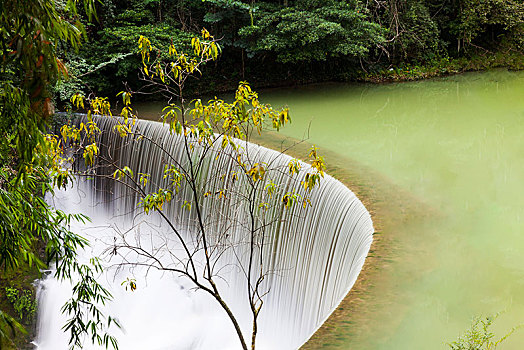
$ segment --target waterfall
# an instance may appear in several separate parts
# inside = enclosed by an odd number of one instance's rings
[[[257,347],[261,349],[294,349],[300,347],[328,317],[353,286],[362,267],[372,241],[373,227],[369,213],[359,199],[344,184],[327,174],[311,194],[311,206],[304,207],[299,203],[287,210],[270,203],[264,215],[269,218],[265,232],[263,256],[256,256],[270,272],[262,283],[267,292],[260,315]],[[144,329],[140,339],[151,339],[146,347],[150,349],[237,348],[239,344],[224,311],[216,307],[216,302],[200,292],[191,290],[191,283],[170,273],[157,273],[135,267],[118,269],[105,278],[115,298],[106,311],[118,317],[118,312],[129,312],[130,303],[138,309],[143,302],[155,309],[149,316],[137,313],[127,319],[139,318],[143,324],[131,329]],[[246,225],[247,206],[243,201],[245,180],[222,176],[233,172],[236,165],[232,150],[229,146],[224,150],[216,146],[206,157],[200,168],[199,183],[213,194],[225,187],[235,189],[219,200],[206,200],[202,194],[202,215],[216,248],[214,252],[221,278],[218,282],[226,300],[239,319],[246,338],[250,339],[250,313],[246,300],[246,278],[240,267],[248,257]],[[168,226],[157,214],[144,215],[132,186],[116,184],[112,179],[95,178],[79,181],[74,190],[61,193],[56,205],[72,209],[71,198],[80,194],[81,199],[73,200],[79,205],[75,208],[88,213],[93,219],[91,227],[105,228],[89,235],[93,248],[89,254],[101,254],[118,237],[125,237],[156,251],[160,259],[167,263],[173,260],[172,252],[182,250]],[[113,129],[115,119],[101,117],[97,122],[102,133],[98,142],[101,156],[131,169],[134,174],[149,173],[147,189],[166,188],[168,179],[164,178],[164,169],[169,159],[147,139],[155,140],[175,160],[181,163],[188,162],[182,138],[170,133],[168,126],[155,122],[139,120],[135,126],[147,137],[143,139],[121,138]],[[279,152],[250,143],[242,143],[242,156],[258,163],[270,164],[272,169],[264,178],[276,184],[275,199],[291,190],[307,195],[299,181],[311,167],[303,162],[300,176],[293,178],[284,170],[292,158]],[[43,281],[39,296],[39,315],[37,344],[39,349],[61,349],[56,341],[57,324],[63,321],[55,296],[70,288],[49,278]],[[181,186],[180,190],[163,211],[185,237],[197,247],[198,228],[195,210],[182,207],[193,199],[190,186]],[[171,307],[171,315],[185,315],[175,320],[168,312],[160,322],[166,329],[150,329],[147,320]],[[136,277],[139,287],[136,293],[123,293],[122,280],[131,275]],[[138,334],[128,333],[116,336],[123,341],[122,349],[142,349],[144,345],[129,345],[124,338]],[[101,168],[97,173],[111,178],[112,172]],[[220,321],[202,326],[205,318],[215,318]],[[146,294],[149,287],[160,291],[157,295]],[[174,339],[189,335],[194,338],[178,342]],[[169,304],[177,297],[185,302],[174,305]],[[167,332],[171,340],[157,341]],[[201,328],[198,332],[188,330],[190,325]],[[108,259],[106,266],[115,265],[115,260]],[[129,255],[134,259],[141,261],[142,256]],[[85,234],[90,229],[80,228]],[[147,283],[141,283],[147,274]],[[223,333],[215,327],[224,327]],[[194,149],[198,156],[202,150]]]

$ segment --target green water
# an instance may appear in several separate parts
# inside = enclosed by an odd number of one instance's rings
[[[345,339],[348,348],[377,349],[446,349],[446,341],[452,341],[469,326],[471,317],[505,311],[496,322],[496,334],[502,336],[505,330],[524,322],[524,168],[524,72],[493,71],[485,73],[475,73],[428,81],[387,85],[334,85],[267,91],[261,93],[265,101],[277,106],[288,105],[291,109],[293,124],[281,132],[295,138],[302,138],[309,126],[309,141],[379,172],[394,184],[406,190],[438,214],[434,217],[404,223],[405,234],[398,238],[390,278],[394,281],[392,289],[377,292],[379,298],[390,298],[388,309],[369,314],[375,327],[360,332],[359,343]],[[504,345],[503,349],[524,349],[524,329],[514,334]]]
[[[421,82],[381,85],[324,85],[301,88],[261,91],[262,100],[276,106],[289,105],[293,123],[280,132],[294,138],[303,138],[309,127],[309,141],[340,156],[338,167],[348,167],[350,163],[343,159],[354,160],[380,174],[394,185],[406,191],[433,214],[401,222],[402,234],[395,238],[391,268],[383,272],[390,281],[386,288],[376,287],[373,292],[379,306],[370,305],[370,312],[351,321],[359,336],[339,334],[339,348],[367,349],[446,349],[446,342],[452,341],[469,326],[472,317],[506,311],[497,319],[495,330],[498,337],[511,327],[524,323],[524,201],[521,197],[524,192],[524,72],[493,71],[485,73],[474,73]],[[524,349],[524,328],[509,338],[501,349]],[[138,108],[143,113],[160,110],[158,106],[144,105]],[[359,320],[374,326],[359,329]]]

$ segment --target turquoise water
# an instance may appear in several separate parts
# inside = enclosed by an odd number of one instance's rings
[[[384,290],[381,297],[390,299],[388,309],[369,314],[375,329],[361,330],[358,344],[350,339],[347,347],[367,349],[442,349],[468,327],[472,317],[506,311],[496,322],[495,333],[502,336],[505,330],[524,322],[524,168],[524,73],[501,71],[474,73],[420,82],[380,85],[329,85],[262,91],[263,100],[276,106],[289,105],[293,123],[280,132],[295,138],[303,138],[309,132],[309,141],[340,156],[354,160],[378,172],[394,184],[407,191],[438,214],[427,218],[404,223],[405,233],[398,238],[393,261],[393,290]],[[504,343],[503,349],[521,349],[524,345],[524,329]]]

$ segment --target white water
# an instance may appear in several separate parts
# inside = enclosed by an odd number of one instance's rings
[[[371,245],[373,229],[369,213],[351,191],[330,176],[326,176],[312,196],[312,207],[302,210],[300,204],[282,212],[271,206],[268,212],[278,219],[269,226],[263,259],[265,265],[275,272],[266,278],[264,287],[270,289],[261,312],[257,346],[261,349],[293,349],[303,344],[331,313],[355,282]],[[241,347],[224,311],[205,292],[192,290],[188,281],[172,274],[139,268],[115,270],[109,268],[101,278],[115,296],[105,312],[118,317],[125,331],[116,333],[122,349],[234,349]],[[156,215],[142,216],[136,208],[138,200],[127,188],[98,180],[79,183],[74,189],[61,193],[55,204],[71,212],[86,212],[94,221],[85,227],[74,227],[91,240],[92,250],[82,255],[87,259],[93,254],[105,257],[105,265],[110,267],[122,261],[103,253],[114,241],[124,237],[149,249],[165,245],[171,252],[180,249],[173,235]],[[227,281],[219,285],[234,313],[238,315],[244,334],[249,335],[251,326],[245,293],[246,282],[236,265],[245,263],[246,250],[244,246],[246,232],[241,226],[246,220],[246,211],[238,195],[231,194],[225,201],[211,201],[202,207],[211,231],[222,232],[228,226],[229,241],[235,249],[223,249],[217,270]],[[111,151],[102,149],[102,154],[111,155],[121,164],[127,165],[136,173],[150,173],[150,186],[165,186],[161,153],[146,141],[128,143],[111,132],[111,119],[102,119],[98,126],[105,131],[99,145],[113,144]],[[38,350],[66,349],[68,337],[60,330],[66,318],[60,314],[60,308],[70,293],[70,287],[49,278],[42,282],[39,295]],[[221,188],[225,185],[234,187],[241,194],[243,190],[242,180],[234,184],[220,182],[215,175],[231,171],[234,163],[231,158],[217,153],[208,157],[202,172],[202,181],[213,190]],[[180,162],[186,161],[180,139],[169,134],[168,129],[159,123],[140,121],[138,126],[148,136],[157,140]],[[187,188],[182,188],[176,200],[163,211],[190,237],[195,236],[195,212],[181,209],[181,204],[192,197]],[[244,153],[258,162],[270,163],[279,168],[285,168],[290,158],[274,151],[247,143]],[[280,195],[290,188],[301,189],[300,182],[289,178],[284,172],[275,171],[268,174],[278,186]],[[136,278],[139,290],[133,292],[126,291],[120,283],[128,277]],[[160,249],[158,253],[161,260],[167,264],[171,258],[167,249]],[[131,259],[139,259],[136,255],[127,257]],[[126,232],[133,225],[134,231]]]

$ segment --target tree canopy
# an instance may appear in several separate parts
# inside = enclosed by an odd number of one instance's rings
[[[522,53],[522,33],[524,26],[524,11],[522,2],[516,0],[498,1],[494,0],[482,1],[469,0],[451,1],[418,0],[414,1],[400,0],[363,2],[359,0],[330,1],[304,0],[210,0],[200,1],[178,0],[135,0],[131,1],[107,0],[97,5],[100,21],[99,25],[87,25],[87,35],[91,41],[70,61],[93,67],[121,56],[135,52],[133,44],[140,35],[148,36],[155,45],[162,46],[171,42],[182,43],[205,27],[219,40],[225,54],[221,61],[217,63],[213,74],[203,78],[200,84],[195,84],[194,89],[201,92],[218,88],[235,89],[235,80],[247,79],[261,86],[278,84],[283,81],[302,82],[343,79],[357,79],[365,73],[378,71],[405,64],[422,65],[445,59],[464,58],[500,52]],[[92,90],[108,95],[122,89],[122,81],[136,88],[139,84],[136,70],[140,65],[139,58],[133,56],[85,76],[84,80]]]

